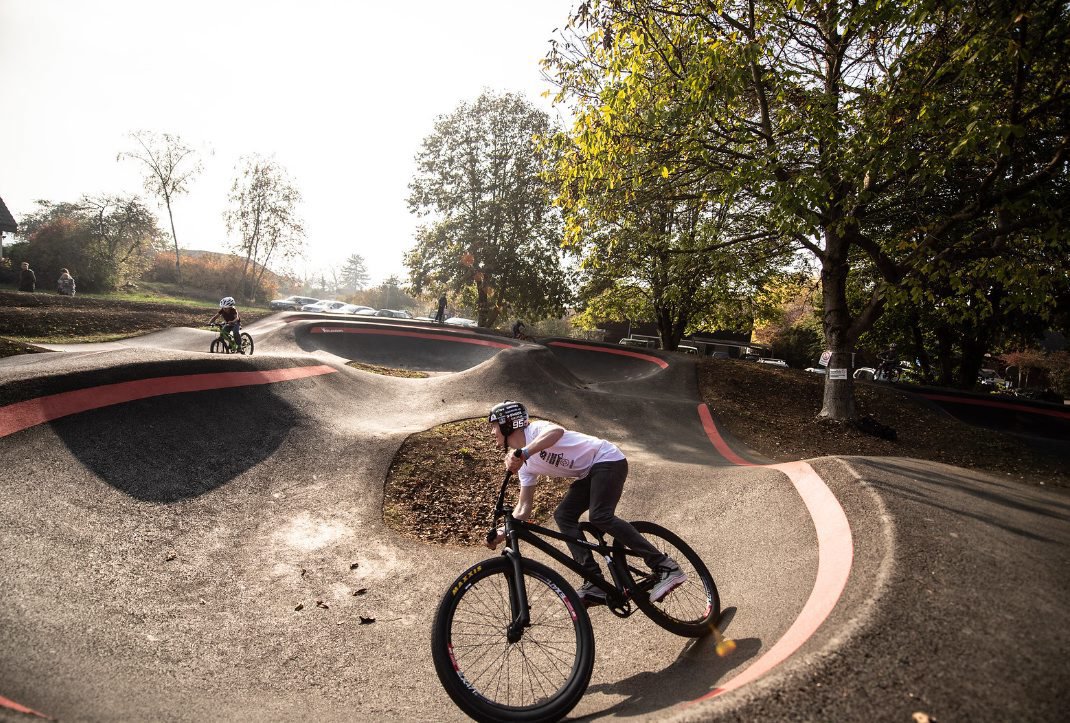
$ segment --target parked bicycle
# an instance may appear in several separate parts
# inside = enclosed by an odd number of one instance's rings
[[[254,343],[252,338],[247,332],[240,332],[240,350],[235,342],[231,330],[224,324],[211,324],[219,331],[219,336],[210,343],[210,353],[238,353],[246,355],[252,355],[254,350]]]
[[[714,579],[699,556],[680,537],[655,523],[639,521],[631,524],[653,544],[678,562],[689,579],[656,603],[648,595],[657,575],[646,567],[641,554],[614,540],[611,545],[589,521],[582,524],[585,539],[579,540],[606,561],[612,580],[586,573],[573,559],[543,538],[569,541],[565,534],[528,522],[516,520],[503,502],[511,473],[507,473],[500,488],[488,541],[495,539],[498,520],[504,516],[506,544],[501,556],[479,562],[460,575],[443,596],[433,621],[432,654],[438,678],[453,701],[468,715],[480,721],[554,721],[566,715],[582,698],[593,671],[595,642],[589,616],[575,589],[558,572],[522,554],[520,544],[523,540],[607,592],[606,605],[613,614],[624,619],[638,609],[663,628],[685,637],[715,636],[718,655],[725,655],[736,647],[715,627],[720,614],[720,602]]]

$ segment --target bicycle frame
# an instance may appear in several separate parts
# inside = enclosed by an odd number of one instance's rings
[[[505,518],[506,548],[501,552],[511,563],[513,570],[513,587],[510,603],[513,620],[508,629],[507,636],[511,643],[520,640],[523,629],[530,626],[529,608],[522,570],[522,555],[519,544],[522,539],[586,580],[598,586],[607,592],[607,607],[618,617],[628,617],[634,611],[626,598],[627,590],[612,561],[619,552],[604,541],[603,535],[587,522],[585,526],[593,531],[600,542],[594,543],[582,538],[574,539],[558,531],[514,518],[511,511],[504,506],[505,492],[512,473],[508,472],[503,480],[495,510],[494,523],[500,516]],[[608,581],[600,575],[588,573],[572,557],[545,541],[542,537],[550,537],[566,543],[574,543],[586,547],[606,560],[613,582]],[[622,552],[626,555],[642,556],[637,552],[626,547]],[[496,534],[493,529],[488,535]]]
[[[223,324],[212,324],[217,328],[219,336],[218,337],[224,344],[229,352],[237,347],[233,336],[230,330]]]

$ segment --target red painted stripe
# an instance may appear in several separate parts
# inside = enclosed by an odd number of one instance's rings
[[[454,337],[441,334],[392,330],[371,328],[331,327],[314,326],[310,329],[310,333],[338,333],[378,335],[412,337],[450,342],[458,342],[504,349],[511,348],[511,344],[467,337]]]
[[[169,394],[273,383],[337,372],[327,364],[260,371],[228,372],[170,376],[142,379],[75,390],[31,399],[0,407],[0,438],[26,428],[77,413],[140,399]]]
[[[948,395],[928,394],[919,395],[930,400],[969,405],[982,406],[1012,410],[1024,413],[1046,415],[1070,420],[1070,412],[1037,408],[1012,403],[960,397]]]
[[[669,366],[666,361],[657,357],[650,355],[622,349],[613,349],[572,343],[566,342],[554,341],[549,343],[550,346],[557,346],[582,350],[606,353],[636,358],[653,363],[664,369]]]
[[[52,718],[27,707],[26,707],[2,696],[0,696],[0,707],[8,708],[17,712],[35,716],[49,720],[55,720]]]
[[[717,450],[725,459],[734,464],[745,466],[753,466],[752,463],[744,459],[735,453],[720,434],[713,420],[710,412],[706,404],[698,404],[698,413],[704,429],[707,435]]]
[[[818,569],[812,592],[796,619],[782,637],[767,651],[742,672],[707,694],[696,699],[690,703],[700,702],[739,688],[759,678],[783,662],[802,646],[825,621],[836,605],[846,586],[853,563],[853,539],[849,523],[840,503],[825,483],[807,463],[801,461],[768,466],[787,475],[806,506],[815,527],[818,544]],[[698,408],[700,417],[707,434],[722,456],[738,464],[751,465],[732,452],[717,430],[706,405],[700,404]]]

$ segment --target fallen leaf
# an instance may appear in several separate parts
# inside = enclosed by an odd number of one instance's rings
[[[353,591],[352,595],[354,596],[358,596],[363,595],[367,592],[367,588],[360,588],[360,589]]]
[[[299,611],[303,609],[304,607],[303,603],[299,603],[294,609],[296,610],[294,611]]]
[[[358,624],[363,625],[375,623],[376,619],[371,617],[359,616],[360,623]]]

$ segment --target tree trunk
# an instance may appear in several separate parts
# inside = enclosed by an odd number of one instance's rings
[[[165,201],[169,216],[169,220],[172,231],[172,236],[174,244],[176,259],[175,265],[176,267],[176,283],[181,284],[182,280],[180,261],[180,256],[179,245],[177,239],[177,235],[174,224],[169,195],[165,196]]]
[[[842,421],[854,420],[856,414],[853,391],[852,362],[853,340],[850,335],[851,319],[846,293],[849,265],[847,259],[847,242],[842,236],[826,230],[826,251],[821,270],[824,316],[823,327],[826,343],[831,355],[827,369],[822,408],[818,418]]]

